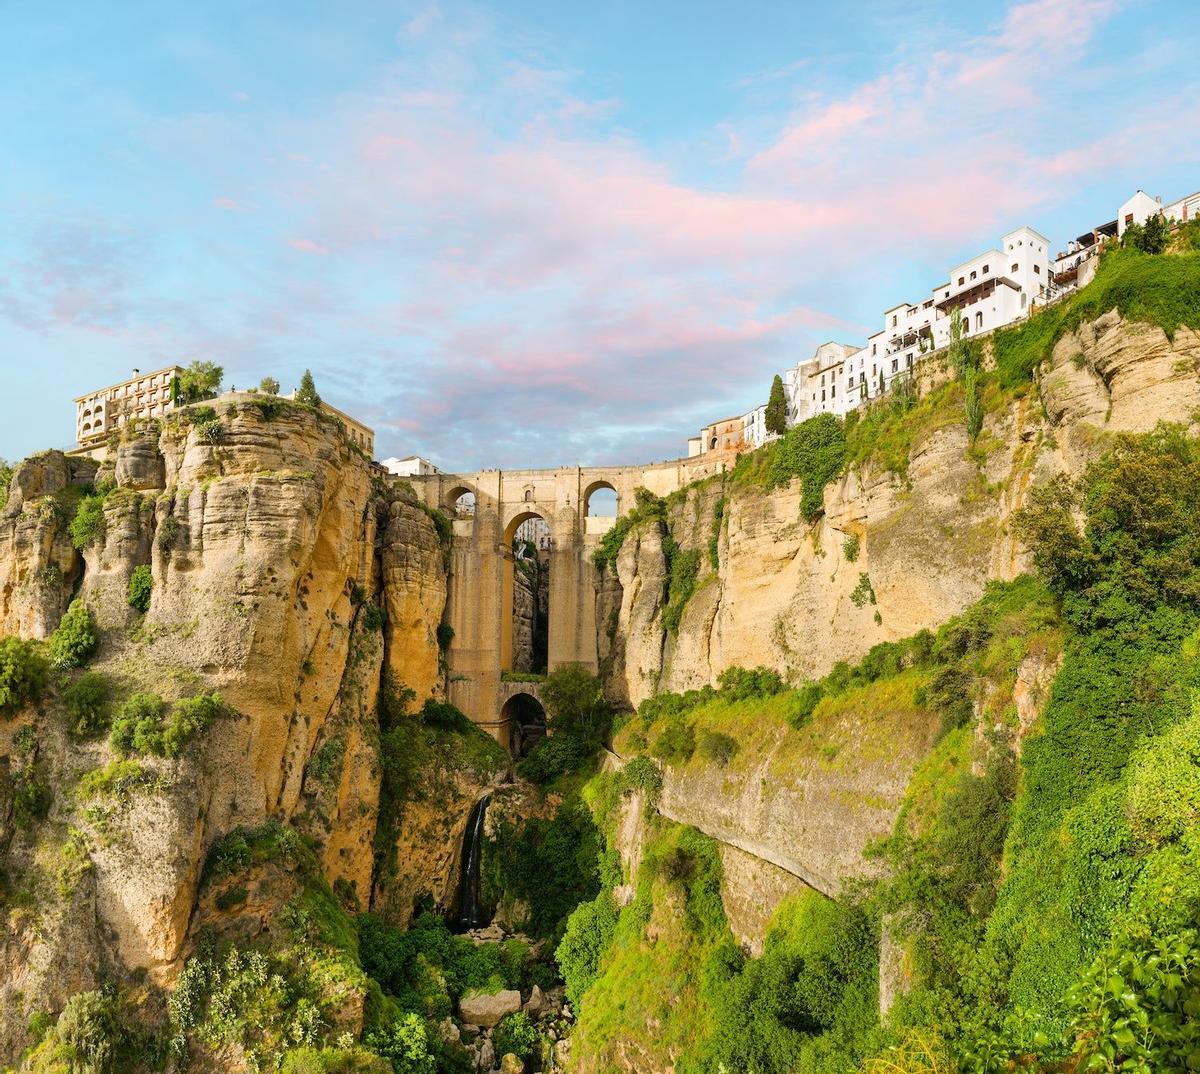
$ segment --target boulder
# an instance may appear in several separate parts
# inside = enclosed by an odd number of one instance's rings
[[[465,1022],[485,1028],[493,1027],[508,1014],[515,1013],[521,1009],[521,999],[520,992],[516,990],[506,990],[495,993],[467,995],[460,1000],[459,1007],[461,1019]]]
[[[494,1046],[490,1038],[486,1037],[479,1042],[476,1054],[476,1070],[491,1072],[495,1059],[495,1055]]]
[[[501,1074],[523,1074],[524,1070],[524,1062],[513,1053],[506,1053],[502,1059],[500,1069]]]
[[[546,997],[538,985],[535,984],[532,989],[530,997],[523,1005],[523,1009],[530,1017],[536,1019],[547,1008],[548,1004]]]

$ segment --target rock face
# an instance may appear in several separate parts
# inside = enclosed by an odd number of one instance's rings
[[[725,667],[766,665],[799,677],[820,677],[840,660],[856,661],[876,642],[897,639],[942,623],[978,599],[989,579],[1012,579],[1028,567],[1008,524],[1032,485],[1057,472],[1079,473],[1106,433],[1150,430],[1159,420],[1190,424],[1200,407],[1200,335],[1181,327],[1170,341],[1161,329],[1123,321],[1115,311],[1061,339],[1038,383],[1039,398],[1026,398],[987,419],[981,452],[969,452],[965,429],[958,418],[934,426],[912,449],[906,480],[880,468],[856,470],[825,490],[825,514],[814,527],[800,519],[800,482],[775,490],[735,479],[702,483],[669,508],[671,534],[682,550],[700,553],[700,578],[674,635],[665,628],[662,613],[667,564],[661,530],[647,525],[628,535],[617,562],[617,580],[607,577],[598,595],[601,661],[610,695],[635,705],[658,689],[681,690],[713,682]],[[716,531],[719,567],[710,568],[708,546]],[[721,497],[725,502],[720,530],[714,530],[713,511]],[[856,604],[851,598],[866,576],[868,599]],[[847,541],[857,538],[859,551],[852,562],[843,552]]]
[[[84,488],[91,485],[97,466],[89,459],[67,458],[62,452],[50,451],[23,461],[16,469],[10,484],[7,503],[0,513],[0,633],[43,639],[56,628],[82,571],[82,563],[73,545],[65,523],[68,509]]]
[[[796,680],[824,675],[838,660],[858,661],[873,644],[935,628],[977,600],[990,579],[1011,579],[1028,567],[1009,525],[1032,485],[1057,473],[1078,474],[1110,433],[1147,431],[1161,420],[1192,424],[1200,407],[1200,336],[1182,327],[1170,341],[1161,330],[1123,321],[1114,311],[1060,340],[1032,395],[987,418],[980,450],[971,451],[959,416],[937,424],[913,445],[906,478],[867,467],[826,488],[823,517],[811,527],[800,518],[800,485],[772,490],[733,477],[702,482],[668,505],[669,533],[682,551],[698,553],[700,573],[674,634],[663,623],[668,567],[664,526],[646,523],[632,530],[597,594],[601,662],[609,695],[635,705],[658,690],[682,690],[714,683],[727,666],[769,666]],[[935,739],[936,728],[904,698],[881,698],[866,712],[840,712],[834,721],[811,723],[800,733],[764,730],[725,768],[699,761],[666,769],[659,812],[717,838],[722,847],[725,904],[735,935],[753,951],[760,946],[770,914],[781,899],[806,884],[830,895],[871,867],[861,852],[872,841],[891,832],[909,780]],[[1011,699],[1018,721],[1017,747],[1044,702],[1058,664],[1033,656],[1019,667]],[[617,842],[627,865],[640,856],[637,819],[625,806]],[[708,548],[715,533],[719,566],[711,568]],[[720,528],[713,525],[718,502],[723,507]]]
[[[229,709],[176,760],[147,758],[147,785],[118,804],[77,802],[67,791],[84,766],[103,766],[112,755],[106,742],[81,749],[66,742],[59,723],[31,712],[47,773],[64,791],[55,798],[49,822],[75,835],[66,855],[80,867],[70,915],[54,897],[38,912],[7,915],[0,965],[0,1039],[6,1055],[20,1050],[32,1007],[57,1009],[70,993],[93,985],[104,966],[148,971],[151,982],[167,982],[176,974],[205,909],[195,906],[201,868],[209,847],[235,827],[254,827],[270,819],[293,820],[314,839],[325,879],[365,909],[370,903],[380,771],[376,701],[384,666],[424,698],[441,690],[437,638],[447,584],[441,542],[433,521],[404,490],[384,487],[334,423],[303,407],[263,408],[250,397],[223,397],[215,402],[217,425],[198,426],[183,410],[121,442],[102,475],[115,480],[94,538],[80,554],[66,531],[67,508],[96,475],[96,463],[51,452],[20,465],[0,521],[0,633],[42,638],[55,628],[74,588],[101,628],[102,643],[91,667],[119,684],[121,698],[142,690],[171,699],[218,690]],[[36,876],[38,847],[19,834],[8,848],[5,871]],[[137,566],[149,566],[154,583],[144,616],[128,604],[129,578]],[[429,857],[422,841],[438,834],[415,830],[409,842]],[[0,753],[11,754],[11,734],[0,738]],[[79,934],[87,922],[96,922],[92,936]]]

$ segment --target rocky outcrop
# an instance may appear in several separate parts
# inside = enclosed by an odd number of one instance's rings
[[[0,512],[0,635],[10,634],[43,639],[56,628],[82,572],[83,562],[73,545],[66,524],[83,490],[91,486],[97,467],[91,459],[68,457],[57,450],[31,457],[17,466],[10,483],[7,502]]]
[[[702,482],[669,507],[670,533],[681,549],[699,553],[701,575],[685,608],[676,635],[664,628],[662,615],[667,566],[660,527],[647,523],[628,536],[617,559],[617,581],[607,578],[599,599],[602,662],[610,695],[635,705],[658,689],[681,690],[713,682],[726,666],[771,666],[796,679],[821,676],[840,660],[856,661],[876,642],[897,639],[942,623],[978,599],[989,579],[1012,579],[1028,566],[1009,524],[1032,485],[1057,472],[1078,473],[1108,433],[1148,430],[1161,420],[1190,424],[1200,409],[1200,336],[1181,327],[1170,340],[1161,329],[1125,321],[1114,311],[1060,339],[1038,383],[1040,398],[1026,397],[987,418],[984,435],[972,451],[956,414],[930,423],[913,445],[905,477],[867,464],[826,489],[824,517],[810,527],[800,518],[800,483],[772,490],[740,477]],[[708,544],[714,533],[713,508],[722,495],[726,499],[718,538],[719,568],[708,566]],[[853,560],[844,552],[848,541],[858,547]]]
[[[439,689],[437,633],[445,597],[445,563],[435,523],[404,491],[386,489],[335,423],[306,408],[227,396],[213,402],[216,417],[197,424],[186,409],[124,438],[101,473],[102,519],[81,555],[67,534],[67,518],[98,472],[94,462],[51,452],[18,466],[8,504],[0,514],[0,632],[41,638],[54,629],[74,588],[102,630],[93,668],[113,682],[118,698],[145,691],[173,699],[216,690],[228,709],[177,758],[143,758],[128,789],[85,796],[70,790],[83,770],[101,768],[114,757],[106,741],[83,746],[65,739],[58,699],[29,716],[44,778],[56,790],[47,822],[14,838],[3,863],[7,875],[49,876],[40,903],[23,914],[4,908],[6,943],[0,951],[0,1037],[8,1056],[20,1050],[33,1003],[57,1009],[71,992],[94,986],[99,972],[147,972],[151,983],[170,982],[213,907],[196,899],[208,848],[235,828],[253,828],[270,819],[293,820],[314,839],[321,876],[353,907],[370,905],[380,772],[376,702],[385,663],[425,697]],[[137,567],[150,567],[153,588],[145,614],[129,606],[129,579]],[[68,833],[59,852],[45,849],[50,832]],[[282,908],[268,906],[269,884],[260,901],[264,921]],[[12,735],[0,738],[2,760],[12,756]],[[59,890],[88,904],[69,911]]]
[[[385,525],[380,539],[381,585],[386,615],[387,667],[397,683],[406,685],[423,698],[441,692],[442,680],[437,632],[446,605],[447,583],[446,551],[436,529],[412,492],[398,485],[389,489]]]

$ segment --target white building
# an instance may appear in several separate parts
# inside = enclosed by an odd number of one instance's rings
[[[849,344],[828,341],[818,346],[812,356],[788,370],[784,378],[785,391],[788,401],[788,424],[793,425],[817,414],[827,412],[841,415],[857,406],[861,392],[860,382],[863,376],[863,351]]]
[[[131,378],[76,398],[76,439],[80,448],[95,448],[104,444],[108,436],[132,420],[162,417],[175,406],[171,388],[173,380],[184,371],[178,366],[170,366],[144,374],[134,368]]]
[[[777,434],[768,433],[766,427],[766,417],[767,403],[762,403],[743,416],[744,430],[744,440],[749,448],[754,449],[759,447],[771,440],[777,438]]]
[[[1179,223],[1185,223],[1196,218],[1200,213],[1200,191],[1163,206],[1162,197],[1152,197],[1139,189],[1120,207],[1117,220],[1118,228],[1118,237],[1123,236],[1125,229],[1134,224],[1142,225],[1151,217],[1161,212],[1166,219]]]
[[[414,455],[403,458],[389,458],[382,461],[381,465],[392,475],[402,477],[423,476],[441,473],[440,469],[424,458]]]

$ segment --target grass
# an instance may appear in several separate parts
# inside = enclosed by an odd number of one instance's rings
[[[997,381],[1005,391],[1018,391],[1031,380],[1039,364],[1050,356],[1055,344],[1067,333],[1115,308],[1127,320],[1159,326],[1170,338],[1181,325],[1200,329],[1200,254],[1191,252],[1180,255],[1150,255],[1131,250],[1112,250],[1103,255],[1092,283],[1075,294],[1016,325],[997,331],[993,337]]]

